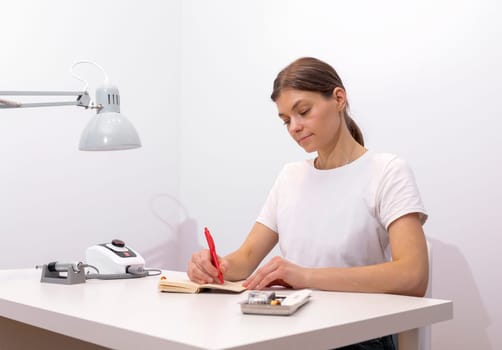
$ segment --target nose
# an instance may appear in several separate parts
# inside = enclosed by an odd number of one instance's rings
[[[295,133],[302,130],[303,126],[300,119],[295,117],[290,118],[289,131],[291,133]]]

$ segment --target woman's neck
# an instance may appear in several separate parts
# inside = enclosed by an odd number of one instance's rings
[[[314,167],[318,169],[323,170],[332,169],[344,166],[352,162],[357,159],[368,150],[351,138],[348,142],[338,142],[336,146],[332,149],[327,151],[323,151],[319,150],[318,155],[314,161]]]

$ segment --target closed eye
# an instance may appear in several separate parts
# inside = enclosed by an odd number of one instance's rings
[[[308,114],[310,110],[310,108],[308,108],[308,109],[300,111],[299,114],[302,116],[304,116]]]

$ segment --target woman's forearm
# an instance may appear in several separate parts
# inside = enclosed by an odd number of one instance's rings
[[[394,261],[390,262],[367,266],[344,268],[321,268],[305,269],[305,284],[310,288],[335,291],[366,292],[400,294],[414,296],[424,296],[428,283],[428,266],[427,262],[412,266],[413,262],[399,261]]]
[[[250,264],[250,260],[246,253],[239,250],[228,255],[224,258],[228,264],[228,268],[224,275],[225,279],[231,281],[236,281],[245,279],[253,272],[256,267],[254,264]]]
[[[251,231],[244,242],[239,249],[225,257],[227,264],[227,269],[224,274],[225,279],[232,280],[232,281],[245,279],[253,272],[263,259],[277,243],[278,239],[277,234],[266,226],[257,222],[253,226]]]

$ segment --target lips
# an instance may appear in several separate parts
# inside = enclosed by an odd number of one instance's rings
[[[309,135],[304,136],[300,138],[299,138],[297,142],[300,144],[304,142],[310,138],[313,134],[309,134]]]

